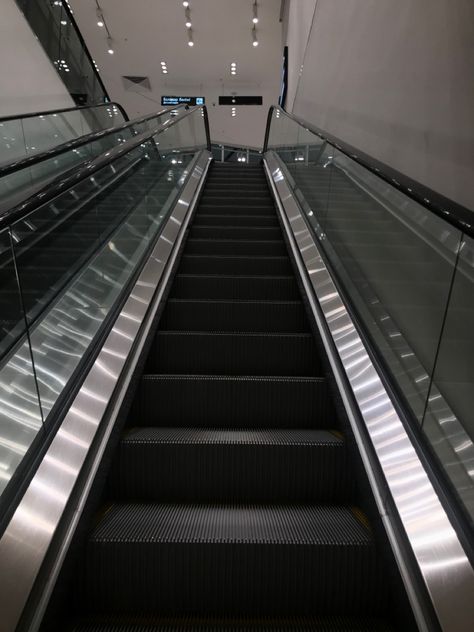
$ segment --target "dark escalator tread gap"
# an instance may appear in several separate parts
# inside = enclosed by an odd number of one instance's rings
[[[300,296],[295,277],[289,275],[281,276],[226,275],[225,275],[177,274],[172,285],[170,298],[221,299],[262,300],[299,300]]]
[[[205,504],[117,503],[111,505],[90,535],[84,560],[88,563],[83,590],[92,611],[162,613],[234,615],[245,613],[250,615],[339,614],[379,614],[383,609],[387,590],[376,561],[376,552],[371,533],[359,511],[349,506],[301,504]]]
[[[168,299],[166,306],[160,322],[160,328],[171,330],[213,331],[226,331],[277,332],[300,333],[310,331],[309,324],[304,306],[301,301],[260,301],[256,300],[176,299]]]
[[[254,375],[323,376],[323,370],[317,354],[312,334],[295,334],[240,332],[208,332],[170,331],[160,330],[154,340],[147,360],[146,369],[147,373],[160,373]]]
[[[199,619],[191,617],[187,618],[103,617],[97,617],[81,620],[68,629],[72,632],[394,632],[393,628],[382,619],[367,617],[348,617],[331,616],[327,617],[307,617],[268,619],[214,619],[210,617]]]
[[[149,374],[142,376],[129,419],[134,426],[172,426],[270,428],[307,428],[332,429],[336,418],[325,378],[315,377],[263,376],[193,375],[176,374],[172,375]]]
[[[354,492],[345,442],[337,432],[315,430],[239,429],[140,427],[131,429],[121,440],[109,481],[109,496],[121,501],[198,502],[295,503],[299,502],[342,503],[349,502]]]

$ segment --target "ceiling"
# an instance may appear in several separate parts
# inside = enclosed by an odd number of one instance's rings
[[[120,102],[132,117],[161,109],[161,95],[204,96],[208,107],[213,140],[256,146],[262,145],[267,110],[269,106],[277,101],[280,88],[282,53],[282,27],[279,20],[281,0],[258,0],[258,16],[257,33],[259,44],[256,48],[252,44],[252,0],[189,0],[194,46],[189,48],[184,6],[181,0],[99,0],[112,41],[113,55],[108,54],[107,32],[97,26],[97,6],[95,0],[69,0],[79,27],[112,100]],[[230,106],[218,106],[218,95],[263,95],[264,106],[242,106],[237,108],[236,116],[232,118]],[[127,90],[122,79],[124,75],[149,77],[151,90],[126,82]],[[230,75],[230,62],[237,62],[237,76]],[[168,75],[161,72],[161,61],[167,62]]]

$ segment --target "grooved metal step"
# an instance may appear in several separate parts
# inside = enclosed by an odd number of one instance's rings
[[[160,322],[160,329],[199,331],[220,331],[277,332],[300,333],[309,331],[309,325],[302,301],[272,301],[226,300],[168,299],[166,306]]]
[[[378,614],[383,606],[387,589],[376,563],[375,547],[363,515],[352,507],[302,504],[274,505],[116,503],[110,507],[91,534],[86,552],[87,568],[84,590],[93,609],[117,612],[208,614],[237,616],[244,612],[248,615],[280,616],[339,613],[357,615]]]
[[[292,274],[293,270],[288,256],[254,256],[208,255],[189,255],[183,254],[180,264],[179,272],[185,274],[207,274],[240,275],[254,275],[261,276],[276,275],[278,276]]]
[[[121,441],[111,473],[110,493],[115,499],[169,502],[290,502],[343,503],[349,501],[354,490],[344,440],[338,435],[329,431],[311,430],[261,430],[174,428],[132,428]]]
[[[166,331],[160,330],[153,341],[147,361],[146,372],[155,373],[250,375],[322,376],[322,369],[312,335],[306,334],[236,333]]]
[[[227,618],[220,620],[207,617],[200,619],[195,617],[183,618],[174,618],[142,617],[138,618],[110,617],[97,617],[93,619],[80,620],[70,628],[70,632],[394,632],[393,628],[383,619],[368,617],[320,616],[316,617],[278,618],[278,620],[241,618],[234,620]]]
[[[220,299],[243,300],[300,300],[299,290],[295,278],[290,276],[216,275],[177,274],[172,285],[170,298]]]
[[[198,239],[220,239],[227,240],[229,239],[257,241],[281,240],[282,236],[281,230],[279,226],[272,227],[252,226],[201,226],[194,223],[190,232],[190,237]]]
[[[246,215],[238,214],[210,215],[202,212],[196,214],[193,224],[193,227],[210,226],[221,226],[238,227],[236,226],[250,227],[254,226],[259,227],[278,227],[279,225],[278,220],[275,214],[269,215]]]
[[[140,381],[130,418],[132,425],[189,427],[296,428],[330,429],[334,426],[335,413],[328,392],[326,379],[317,377],[266,376],[166,375],[146,374]]]
[[[287,252],[286,246],[284,240],[261,240],[213,239],[191,238],[187,240],[185,247],[185,254],[240,255],[279,256],[284,256]]]

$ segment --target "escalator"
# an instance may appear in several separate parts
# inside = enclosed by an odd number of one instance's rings
[[[110,471],[102,499],[73,573],[67,602],[76,606],[58,626],[75,632],[232,629],[346,631],[387,631],[397,629],[393,595],[397,593],[385,554],[380,553],[380,529],[371,525],[367,512],[373,512],[356,481],[358,468],[346,438],[346,425],[337,406],[320,343],[308,317],[262,167],[212,165],[145,364]]]
[[[296,149],[288,127],[278,132],[284,113],[276,109],[274,137],[267,135],[262,163],[213,161],[206,108],[152,114],[110,131],[105,142],[94,136],[94,150],[87,160],[73,148],[62,148],[68,170],[48,173],[52,183],[0,219],[2,311],[0,353],[0,413],[0,510],[0,607],[2,632],[158,632],[240,630],[322,632],[469,632],[474,578],[464,524],[454,491],[441,479],[435,454],[443,454],[465,499],[472,491],[467,435],[452,432],[456,421],[437,391],[433,374],[420,379],[419,368],[434,347],[425,341],[426,322],[405,331],[406,304],[426,306],[416,256],[424,267],[436,264],[436,235],[426,217],[382,200],[381,188],[374,193],[357,170],[298,127]],[[450,440],[426,447],[418,417],[409,418],[405,401],[421,403],[424,421],[432,406],[441,406],[441,428]],[[388,368],[381,360],[399,354]],[[403,270],[418,267],[410,280]],[[449,295],[456,295],[453,271]],[[455,260],[470,255],[467,246]],[[440,275],[432,281],[446,288]]]

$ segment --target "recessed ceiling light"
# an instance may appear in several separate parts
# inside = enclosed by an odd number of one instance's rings
[[[188,46],[192,47],[194,46],[194,42],[193,41],[189,41],[188,44]]]
[[[163,71],[163,74],[168,74],[168,71],[165,69],[163,69],[162,73]]]
[[[187,8],[189,6],[189,2],[187,1],[183,1],[183,6]]]
[[[254,47],[257,47],[259,43],[257,42],[259,41],[254,41],[253,44]]]
[[[102,20],[98,20],[100,21],[97,21],[97,26],[102,27],[100,28],[104,27],[104,22]]]
[[[189,21],[188,20],[185,24],[187,28],[191,28],[192,27],[192,23]]]
[[[65,26],[66,24],[67,26],[67,21],[65,20],[61,20],[61,25]]]
[[[111,48],[109,48],[107,52],[111,55],[115,54],[114,53],[114,50]]]

